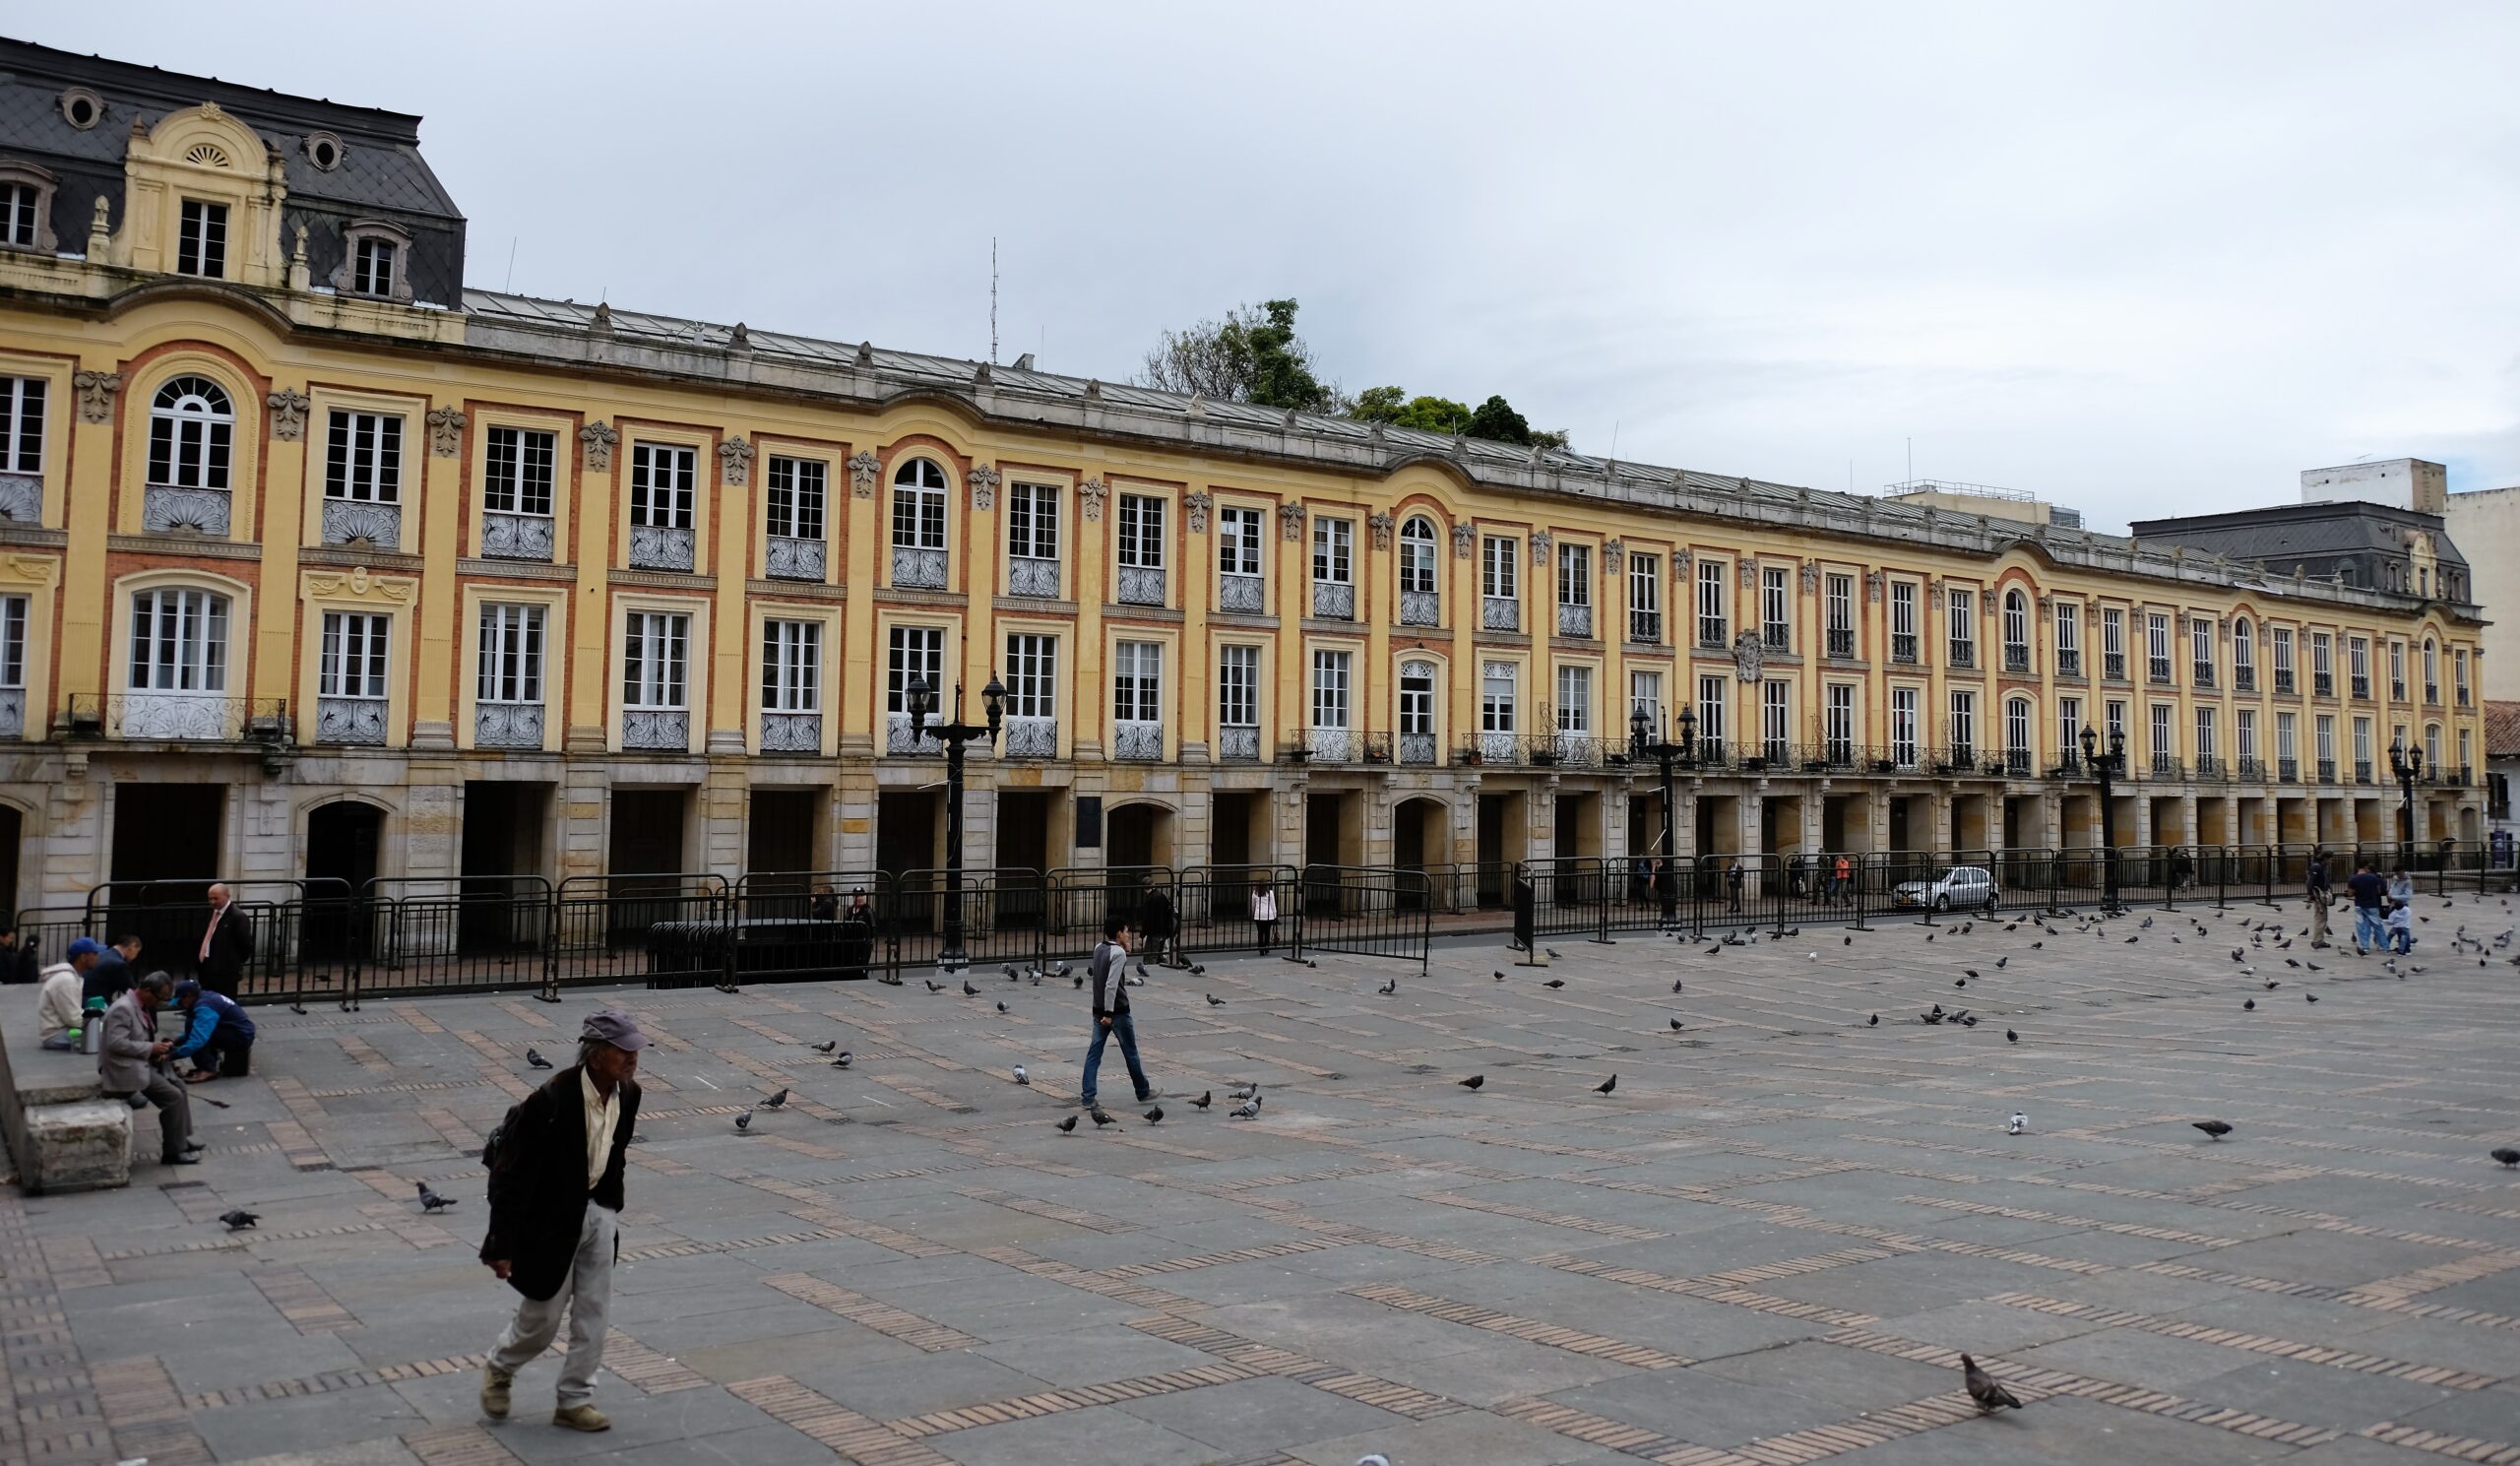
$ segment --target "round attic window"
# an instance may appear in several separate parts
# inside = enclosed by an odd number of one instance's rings
[[[104,102],[98,95],[85,88],[70,88],[61,93],[56,102],[65,118],[75,129],[90,130],[102,120],[105,112]]]
[[[338,137],[329,133],[320,132],[309,134],[303,141],[303,153],[318,170],[329,172],[338,167],[343,159],[344,146]]]

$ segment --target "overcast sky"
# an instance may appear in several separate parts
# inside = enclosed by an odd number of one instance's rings
[[[1875,488],[1914,475],[2016,487],[2085,509],[2093,523],[2294,499],[2300,469],[2409,454],[2447,462],[2453,490],[2520,482],[2520,8],[2498,4],[1425,6],[945,5],[310,5],[261,0],[251,10],[125,0],[19,17],[11,32],[45,43],[424,115],[423,150],[471,220],[471,284],[975,357],[987,354],[990,237],[1000,247],[1000,358],[1036,350],[1043,368],[1121,379],[1161,331],[1246,301],[1292,294],[1317,354],[1350,391],[1386,382],[1474,402],[1496,392],[1591,453],[1818,486]]]

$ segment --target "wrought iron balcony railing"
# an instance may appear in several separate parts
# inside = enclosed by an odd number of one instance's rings
[[[2103,664],[2103,675],[2106,680],[2116,681],[2127,681],[2127,665],[2125,655],[2121,652],[2104,653]]]
[[[2337,762],[2332,759],[2319,759],[2316,763],[2317,781],[2323,785],[2332,785],[2337,783]]]
[[[1437,736],[1431,733],[1403,733],[1398,735],[1398,762],[1403,765],[1433,766],[1438,760]]]
[[[1628,640],[1631,644],[1652,646],[1660,644],[1663,636],[1663,619],[1659,611],[1630,609],[1628,621]]]
[[[388,700],[380,698],[322,696],[317,699],[317,715],[311,741],[318,744],[359,746],[383,746],[387,741]]]
[[[225,694],[169,690],[106,694],[79,693],[67,698],[66,713],[70,737],[156,741],[287,743],[293,738],[285,700],[231,697]]]
[[[1515,598],[1485,596],[1481,603],[1481,629],[1508,631],[1519,631],[1521,603]]]
[[[2295,695],[2297,690],[2296,672],[2288,669],[2277,669],[2273,674],[2273,690],[2276,695]]]
[[[2148,663],[2148,681],[2155,686],[2174,686],[2173,666],[2168,658],[2149,658]]]
[[[765,571],[768,578],[794,580],[820,583],[826,579],[828,561],[827,544],[824,540],[772,536],[767,541]]]
[[[2218,756],[2210,753],[2201,753],[2194,759],[2193,778],[2200,782],[2219,781],[2225,779],[2227,772],[2226,767]]]
[[[1832,626],[1826,630],[1826,655],[1832,659],[1851,660],[1856,656],[1856,636],[1853,627]]]
[[[2249,693],[2256,691],[2256,680],[2254,667],[2248,664],[2236,664],[2234,669],[2234,687],[2236,692]]]
[[[1116,603],[1127,605],[1161,606],[1167,604],[1166,574],[1162,567],[1138,566],[1119,566],[1117,574]]]
[[[1308,762],[1331,765],[1385,764],[1392,762],[1393,736],[1386,733],[1363,733],[1353,729],[1311,728],[1291,732],[1288,743],[1302,748]]]
[[[817,754],[823,750],[823,718],[819,712],[784,711],[780,712],[764,711],[762,715],[759,740],[761,753]]]
[[[1730,644],[1727,621],[1723,618],[1701,615],[1698,619],[1697,643],[1701,648],[1721,650],[1729,648]]]
[[[2195,688],[2210,690],[2216,686],[2216,671],[2212,664],[2199,663],[2192,665],[2192,684]]]
[[[1894,633],[1891,637],[1891,660],[1895,663],[1910,665],[1918,663],[1920,656],[1919,637],[1913,633]]]
[[[2081,654],[2078,649],[2067,648],[2056,651],[2056,666],[2057,675],[2079,677],[2083,674]]]
[[[1312,607],[1315,618],[1346,620],[1355,620],[1355,585],[1352,582],[1314,581],[1312,588]]]
[[[546,562],[553,560],[556,539],[555,520],[549,516],[485,511],[483,518],[482,555],[489,558]]]
[[[1238,613],[1259,614],[1265,611],[1265,581],[1261,576],[1228,573],[1220,575],[1219,590],[1219,606],[1221,610]]]
[[[2349,695],[2356,700],[2368,700],[2371,695],[2371,683],[2366,675],[2352,675],[2349,681]]]
[[[2157,780],[2177,781],[2183,779],[2185,773],[2183,763],[2177,755],[2167,753],[2154,753],[2150,761],[2150,777]]]
[[[2436,683],[2426,682],[2424,689],[2425,693],[2424,700],[2426,704],[2437,706],[2440,702],[2439,688]]]
[[[1947,666],[1956,669],[1973,669],[1976,665],[1976,648],[1974,642],[1950,642],[1947,648]]]
[[[1557,606],[1557,633],[1562,636],[1581,638],[1591,638],[1593,626],[1593,607],[1586,604],[1561,603]]]
[[[321,521],[322,542],[326,544],[368,544],[392,549],[400,546],[401,508],[398,504],[327,498],[322,503]]]
[[[2237,762],[2236,773],[2239,780],[2244,783],[2264,783],[2267,776],[2267,770],[2264,762],[2257,758],[2243,755]]]
[[[545,710],[542,703],[508,703],[482,702],[475,705],[474,743],[476,747],[518,750],[540,750],[544,745]]]
[[[1058,730],[1055,718],[1037,716],[1018,717],[1008,716],[1003,721],[1001,736],[1001,756],[1010,759],[1050,759],[1056,757],[1058,748]]]
[[[2277,759],[2277,775],[2279,782],[2287,784],[2299,783],[2300,771],[2299,758],[2286,757]]]
[[[0,688],[0,739],[13,740],[22,739],[25,735],[26,689],[22,687]]]
[[[897,587],[943,590],[948,585],[948,551],[942,548],[928,548],[895,545],[892,551],[893,585]]]
[[[1263,758],[1257,727],[1222,727],[1219,732],[1218,757],[1222,762],[1257,762]]]
[[[886,754],[898,756],[942,756],[943,744],[925,731],[914,733],[912,716],[906,712],[888,712]],[[935,726],[932,719],[927,726],[931,730]]]
[[[1431,627],[1440,624],[1440,599],[1438,593],[1430,590],[1405,590],[1400,593],[1399,624]]]
[[[1165,752],[1164,724],[1159,721],[1115,720],[1109,757],[1116,761],[1161,762]]]
[[[215,538],[226,538],[230,532],[231,498],[229,490],[154,484],[144,487],[144,529],[152,533],[193,532]]]
[[[1056,560],[1015,556],[1008,561],[1008,593],[1012,596],[1055,600],[1060,596],[1061,576],[1060,563]]]
[[[39,475],[20,473],[0,473],[0,518],[22,523],[40,523],[42,507],[42,480]]]
[[[2029,646],[2022,644],[2008,644],[2004,647],[2003,668],[2007,673],[2026,674],[2031,670],[2031,652]]]
[[[1793,639],[1790,625],[1771,623],[1763,626],[1761,642],[1764,651],[1784,655],[1791,655],[1793,651]]]
[[[2334,697],[2335,692],[2335,679],[2332,672],[2314,672],[2313,677],[2313,695],[2322,698]]]
[[[622,744],[624,748],[668,751],[689,751],[689,713],[687,709],[628,709],[623,712]]]
[[[694,533],[691,529],[649,525],[631,526],[629,563],[632,568],[687,572],[693,570],[695,563]]]

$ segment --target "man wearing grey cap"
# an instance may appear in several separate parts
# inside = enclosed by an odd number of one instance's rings
[[[488,1143],[490,1226],[479,1258],[524,1298],[488,1359],[479,1400],[487,1416],[507,1417],[515,1373],[551,1344],[565,1308],[572,1334],[558,1383],[554,1425],[589,1433],[608,1430],[608,1419],[589,1402],[600,1362],[617,1242],[617,1217],[624,1203],[624,1157],[633,1133],[641,1091],[635,1081],[639,1052],[650,1042],[626,1013],[606,1008],[590,1015],[581,1029],[578,1059],[513,1108]]]

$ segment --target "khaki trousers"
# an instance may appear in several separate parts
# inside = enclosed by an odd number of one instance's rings
[[[517,1311],[490,1354],[490,1365],[511,1377],[550,1346],[566,1310],[571,1338],[557,1385],[557,1405],[564,1410],[591,1401],[607,1326],[609,1292],[617,1236],[617,1214],[589,1200],[579,1242],[567,1279],[548,1301],[520,1300]]]

